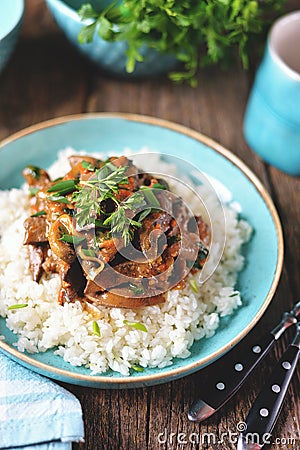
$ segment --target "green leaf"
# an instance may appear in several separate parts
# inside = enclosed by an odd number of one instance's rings
[[[91,43],[93,40],[96,28],[97,23],[95,21],[94,23],[84,26],[80,31],[78,35],[78,40],[79,44],[84,44]]]
[[[115,194],[118,193],[119,187],[122,183],[128,183],[128,178],[124,175],[129,167],[117,167],[109,162],[102,167],[96,170],[95,175],[88,180],[81,182],[81,188],[73,194],[72,199],[75,203],[77,210],[75,215],[78,225],[81,227],[94,223],[98,215],[106,212],[101,209],[101,203],[109,198],[118,203]],[[119,219],[122,220],[123,216],[117,217],[120,212],[119,211],[116,215],[112,214],[103,222],[103,226],[105,227],[114,221],[114,226]],[[123,228],[118,225],[117,233]],[[125,222],[128,220],[125,216]]]
[[[138,209],[145,205],[145,203],[144,196],[139,192],[134,192],[133,194],[128,197],[122,202],[121,206],[126,209],[133,210],[133,211]]]
[[[103,39],[109,41],[111,38],[113,34],[112,29],[112,25],[110,21],[105,18],[106,17],[101,16],[98,20],[97,22],[98,24],[98,35]]]
[[[8,310],[12,310],[21,309],[26,307],[29,305],[26,303],[19,303],[21,304],[16,304],[12,305],[7,308]]]
[[[43,210],[36,212],[37,213],[31,215],[30,217],[37,217],[42,216],[47,214],[45,210]]]
[[[78,14],[81,19],[82,20],[89,19],[93,19],[97,18],[99,14],[97,13],[91,4],[87,3],[86,3],[82,5],[78,11]]]
[[[144,332],[147,332],[147,328],[142,323],[138,322],[133,322],[125,320],[124,319],[124,324],[131,327]]]
[[[47,192],[51,193],[54,192],[64,195],[73,191],[77,188],[77,184],[75,180],[62,180],[64,181],[59,181],[51,186],[48,190],[47,188]]]

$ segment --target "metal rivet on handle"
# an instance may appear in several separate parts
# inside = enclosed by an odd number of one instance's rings
[[[239,372],[241,372],[244,368],[242,364],[241,363],[237,363],[235,366],[235,370]]]
[[[263,407],[260,411],[260,415],[263,417],[267,417],[269,414],[269,413],[268,409],[264,408]]]
[[[273,389],[271,390],[275,393],[280,393],[281,389],[279,385],[275,384],[274,384],[271,389]]]
[[[261,347],[257,345],[253,347],[252,350],[254,353],[259,354],[261,351]]]
[[[286,361],[285,360],[282,364],[282,366],[284,369],[289,370],[291,369],[291,366],[290,362]]]
[[[219,390],[224,390],[225,388],[225,384],[223,382],[219,382],[218,384],[217,382],[216,388]]]

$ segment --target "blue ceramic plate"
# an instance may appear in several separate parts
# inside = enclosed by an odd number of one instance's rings
[[[186,359],[175,359],[173,365],[163,369],[147,369],[127,377],[111,371],[102,376],[91,376],[88,369],[72,366],[50,351],[34,355],[18,352],[13,345],[17,338],[6,327],[4,319],[0,320],[0,335],[5,335],[5,341],[0,341],[0,348],[9,356],[25,366],[54,379],[81,385],[108,388],[133,387],[153,385],[179,378],[196,371],[218,358],[244,337],[258,321],[271,301],[279,280],[283,261],[283,243],[281,227],[275,208],[267,192],[255,175],[234,155],[210,139],[196,132],[179,125],[150,117],[121,114],[89,114],[56,119],[36,125],[18,133],[3,142],[0,146],[0,175],[1,189],[17,187],[22,183],[21,171],[26,164],[34,162],[38,166],[46,167],[54,161],[58,150],[68,146],[89,151],[114,151],[121,153],[126,146],[137,151],[143,146],[171,155],[184,158],[221,182],[232,194],[233,199],[241,204],[243,217],[247,219],[254,229],[253,237],[245,249],[247,263],[239,276],[237,288],[242,292],[243,305],[238,311],[229,317],[221,319],[220,326],[213,337],[196,342],[191,348],[191,356]]]

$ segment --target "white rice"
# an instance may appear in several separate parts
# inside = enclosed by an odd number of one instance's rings
[[[242,304],[240,294],[235,288],[238,273],[243,267],[244,259],[241,253],[241,246],[250,239],[251,227],[243,220],[239,220],[237,211],[228,204],[224,209],[226,224],[226,242],[221,262],[212,276],[203,284],[199,283],[201,272],[189,276],[185,289],[168,291],[166,303],[158,305],[134,309],[100,307],[97,315],[87,311],[79,301],[61,306],[56,302],[60,284],[59,275],[43,276],[40,283],[33,282],[29,266],[27,248],[23,244],[24,233],[23,222],[29,216],[28,194],[27,187],[0,192],[0,315],[6,318],[7,327],[19,336],[16,345],[19,351],[32,353],[45,351],[52,348],[66,361],[75,366],[85,366],[91,369],[92,375],[106,372],[109,368],[124,375],[130,375],[132,366],[163,368],[171,364],[174,357],[185,358],[190,355],[190,348],[195,340],[212,337],[218,328],[220,318],[230,314]],[[60,153],[58,161],[49,169],[50,175],[54,178],[64,175],[69,168],[66,156],[76,153],[71,148]],[[146,327],[147,333],[124,324],[124,321],[141,323]],[[160,171],[166,170],[171,173],[172,167],[159,161]],[[195,293],[189,282],[193,278],[199,286],[199,292]],[[29,305],[20,309],[8,310],[8,307],[18,303]],[[96,336],[93,331],[93,321],[98,323],[101,336]],[[155,155],[152,160],[153,168],[157,168],[159,156]],[[147,171],[152,172],[148,161]]]

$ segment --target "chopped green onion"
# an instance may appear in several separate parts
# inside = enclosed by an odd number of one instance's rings
[[[97,169],[96,168],[94,165],[87,161],[83,160],[81,163],[82,167],[87,170],[93,172]]]
[[[96,257],[95,251],[92,249],[81,249],[82,254],[88,257]]]
[[[138,365],[133,364],[132,366],[131,364],[131,368],[136,371],[139,372],[143,372],[144,370],[144,368]]]
[[[76,245],[84,241],[85,239],[84,237],[80,237],[75,235],[63,234],[60,238],[60,240],[64,242],[69,243]]]
[[[98,323],[95,321],[93,321],[92,326],[93,334],[99,337],[101,337],[100,329]]]
[[[140,190],[143,192],[146,202],[147,205],[152,207],[153,208],[159,207],[160,209],[160,204],[153,192],[152,189],[146,186],[141,186]]]
[[[36,212],[37,213],[31,215],[30,217],[37,217],[42,216],[47,214],[45,210],[43,210]]]
[[[235,292],[230,295],[229,296],[230,298],[233,297],[237,296],[239,293],[240,292]]]
[[[104,224],[101,220],[97,219],[95,219],[95,226],[101,228],[107,228],[107,229],[111,227],[108,225],[104,225]]]
[[[37,195],[35,194],[40,190],[37,188],[29,188],[29,192],[31,196]]]
[[[60,194],[66,194],[71,192],[75,190],[76,188],[76,181],[74,180],[62,180],[64,181],[59,181],[50,187],[47,191],[48,192],[56,192]]]
[[[191,286],[193,291],[196,293],[200,292],[199,291],[198,286],[195,280],[193,279],[189,281],[190,285]]]
[[[52,195],[47,198],[47,200],[49,200],[55,202],[67,204],[71,204],[71,202],[65,197],[61,195]]]
[[[148,208],[144,209],[140,214],[138,219],[140,223],[142,221],[151,213],[151,208]]]
[[[23,304],[19,303],[21,304],[15,304],[8,307],[8,310],[12,310],[24,308],[28,306],[27,302],[25,305],[25,303]]]
[[[139,322],[132,322],[125,320],[124,319],[124,324],[134,328],[141,331],[146,332],[147,332],[147,328],[144,326],[146,325],[144,325]]]
[[[160,183],[154,183],[152,186],[152,188],[164,190],[166,190],[166,187]]]

